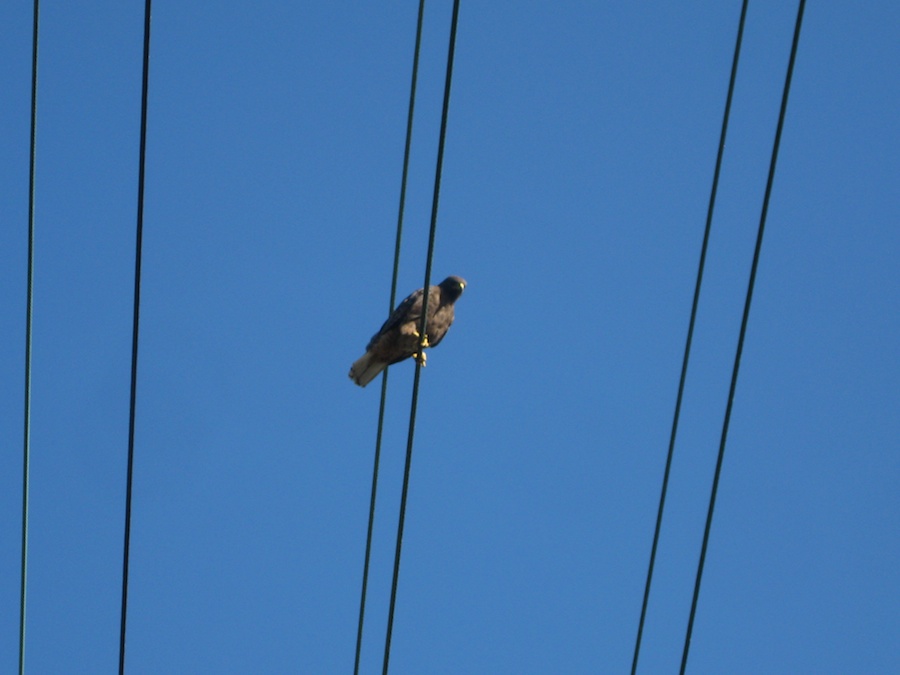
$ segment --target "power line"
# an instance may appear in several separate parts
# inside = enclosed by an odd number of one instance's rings
[[[128,584],[133,474],[138,351],[143,224],[148,94],[150,47],[151,10],[152,0],[146,0],[144,18],[143,58],[139,159],[134,289],[129,426],[124,540],[119,655],[119,674],[124,675]]]
[[[388,316],[393,312],[396,295],[402,235],[402,231],[413,124],[419,60],[425,0],[420,0],[418,11],[417,25],[408,111],[407,128],[402,173],[391,289]],[[365,556],[361,594],[354,671],[354,675],[358,675],[360,663],[365,609],[375,510],[384,418],[389,369],[385,369],[383,377],[377,429],[366,543]]]
[[[695,583],[689,619],[684,644],[680,673],[685,672],[698,600],[714,510],[735,393],[753,293],[770,198],[772,189],[783,127],[786,114],[792,76],[798,47],[805,4],[806,0],[799,0],[797,15],[775,136],[751,269],[734,363],[728,399],[724,419],[715,471]]]
[[[22,502],[20,602],[19,643],[19,674],[24,675],[25,653],[27,570],[30,449],[31,371],[33,312],[34,249],[35,231],[35,187],[37,100],[38,54],[39,22],[39,0],[34,0],[33,11],[32,68],[31,95],[30,160],[29,185],[27,273],[25,347],[24,416],[23,449],[23,479]]]
[[[643,631],[647,610],[667,491],[687,373],[707,251],[710,235],[720,173],[723,158],[731,107],[736,79],[748,4],[749,0],[743,0],[737,33],[727,94],[704,232],[682,365],[659,503],[644,593],[631,670],[632,675],[636,673]]]
[[[430,282],[438,211],[440,187],[449,105],[460,0],[454,0],[450,31],[443,105],[436,166],[435,180],[423,293],[422,324],[420,328],[419,355],[423,352],[426,335]],[[391,592],[383,662],[383,675],[387,675],[388,671],[391,641],[402,546],[402,542],[414,437],[419,385],[422,365],[417,358],[416,360],[404,473],[398,525]]]

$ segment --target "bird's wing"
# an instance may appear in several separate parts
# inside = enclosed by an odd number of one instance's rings
[[[421,288],[411,294],[400,303],[373,337],[370,343],[375,342],[377,338],[407,322],[418,320],[421,316],[423,294]]]

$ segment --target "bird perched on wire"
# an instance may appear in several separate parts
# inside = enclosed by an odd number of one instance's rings
[[[454,303],[461,295],[466,285],[466,281],[457,276],[450,276],[436,286],[431,286],[429,290],[426,327],[423,348],[420,354],[420,333],[424,295],[423,289],[418,289],[402,301],[368,343],[365,354],[352,364],[349,376],[359,386],[364,387],[389,365],[414,357],[424,367],[426,359],[424,348],[437,346],[446,334],[454,319]]]

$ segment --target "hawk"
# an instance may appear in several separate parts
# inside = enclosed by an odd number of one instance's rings
[[[423,289],[418,289],[402,301],[368,343],[365,354],[352,364],[348,377],[363,388],[388,366],[413,356],[424,367],[426,359],[424,350],[419,354],[419,344],[424,294]],[[450,276],[438,285],[430,287],[428,299],[428,315],[423,347],[435,347],[443,339],[454,319],[454,303],[461,295],[466,285],[466,281],[457,276]]]

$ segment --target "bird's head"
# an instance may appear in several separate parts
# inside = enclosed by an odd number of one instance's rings
[[[460,277],[456,276],[449,276],[439,284],[439,286],[445,299],[451,303],[456,301],[461,295],[466,285],[466,281]]]

